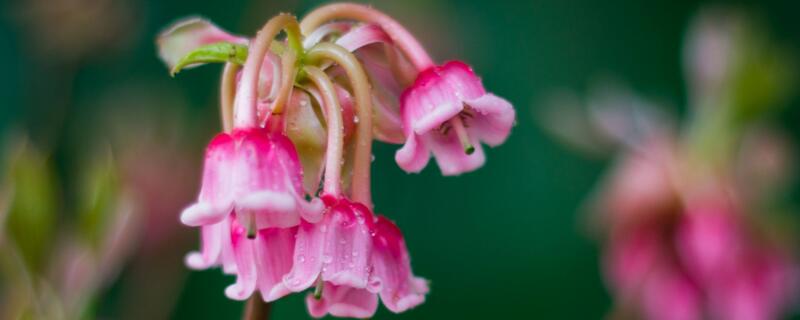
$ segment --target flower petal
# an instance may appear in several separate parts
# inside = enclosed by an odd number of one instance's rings
[[[427,283],[424,279],[416,277],[412,274],[409,255],[401,232],[393,222],[382,216],[378,216],[375,226],[374,249],[372,260],[374,267],[374,274],[381,286],[380,295],[384,305],[391,311],[397,313],[405,311],[424,302],[425,294],[429,291]]]
[[[293,257],[295,245],[295,241],[296,227],[294,228],[272,228],[260,230],[255,240],[256,244],[255,249],[256,265],[258,277],[258,285],[261,295],[265,302],[272,302],[292,292],[284,285],[282,280],[284,276],[290,272],[293,264]]]
[[[423,134],[429,131],[437,128],[457,115],[463,110],[463,103],[452,86],[441,77],[436,69],[432,68],[424,71],[419,74],[415,83],[402,94],[401,99],[401,110],[404,120],[404,126],[412,129],[416,134]]]
[[[433,154],[436,161],[443,175],[448,176],[457,175],[474,170],[482,166],[485,162],[485,156],[477,137],[473,136],[468,137],[475,151],[471,154],[466,153],[454,130],[450,130],[447,134],[441,134],[437,132],[432,132],[422,136],[426,144]]]
[[[291,270],[282,280],[285,286],[293,292],[299,292],[307,289],[315,283],[322,269],[322,261],[323,243],[325,239],[325,233],[328,227],[320,223],[313,224],[302,221],[298,227],[295,248],[293,256],[294,263]]]
[[[345,285],[358,288],[364,288],[368,285],[369,275],[368,263],[372,245],[370,227],[372,220],[372,215],[366,207],[350,203],[345,200],[332,208],[323,222],[328,227],[325,236],[325,242],[322,257],[322,280],[337,285]]]
[[[201,252],[192,252],[187,255],[185,259],[186,265],[195,270],[206,269],[219,264],[224,241],[230,241],[227,219],[224,220],[215,224],[206,225],[202,226],[201,233]]]
[[[509,135],[515,119],[515,112],[511,104],[506,100],[491,94],[486,94],[474,99],[466,99],[464,102],[475,111],[473,118],[468,120],[470,126],[468,131],[490,146],[496,146],[503,143]]]
[[[404,171],[411,173],[416,173],[425,168],[430,158],[430,153],[425,144],[424,140],[412,132],[408,134],[407,139],[403,147],[396,152],[395,157],[396,162]]]
[[[392,43],[391,39],[378,24],[365,24],[349,31],[336,41],[336,43],[351,52],[368,45],[376,43]]]
[[[257,287],[257,275],[255,253],[255,241],[247,238],[245,228],[238,224],[236,220],[232,220],[231,238],[233,245],[233,249],[237,267],[237,278],[236,282],[225,289],[225,293],[228,298],[235,300],[245,300],[249,298]]]
[[[371,293],[366,290],[353,288],[345,286],[338,286],[326,283],[323,289],[322,299],[316,300],[312,294],[306,295],[306,303],[311,317],[320,318],[328,314],[337,317],[362,318],[369,318],[373,316],[377,309],[378,305],[378,298],[376,294]]]

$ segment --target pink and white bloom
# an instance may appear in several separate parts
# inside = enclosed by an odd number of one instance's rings
[[[281,280],[291,270],[297,227],[289,228],[267,228],[258,230],[254,239],[249,237],[247,228],[231,218],[230,240],[236,265],[236,282],[226,288],[225,293],[229,298],[236,300],[244,300],[250,297],[255,290],[259,290],[264,301],[271,302],[291,293]]]
[[[294,254],[294,265],[291,271],[284,279],[284,283],[291,291],[300,292],[318,284],[323,284],[321,302],[308,304],[312,316],[320,317],[328,313],[341,317],[369,317],[376,311],[378,298],[376,294],[379,289],[375,282],[369,282],[372,271],[370,261],[372,250],[372,238],[374,217],[366,206],[346,200],[337,200],[327,196],[328,209],[323,220],[317,224],[303,223],[298,227],[297,241]]]
[[[201,190],[197,202],[184,210],[181,215],[181,221],[188,226],[202,226],[218,223],[235,211],[241,225],[249,226],[251,235],[255,230],[272,227],[289,227],[298,225],[301,218],[314,223],[321,219],[323,204],[319,199],[305,200],[302,182],[302,170],[296,150],[288,138],[278,133],[271,133],[261,127],[249,129],[235,129],[231,134],[220,133],[212,140],[207,149]]]
[[[515,119],[515,111],[508,101],[485,91],[481,81],[467,64],[457,61],[452,61],[440,66],[432,67],[421,72],[412,86],[406,89],[402,95],[400,108],[406,140],[404,146],[396,153],[395,158],[399,166],[407,172],[418,172],[425,168],[432,152],[443,175],[456,175],[474,170],[483,165],[485,158],[480,142],[494,147],[503,143],[508,136]]]
[[[377,309],[379,297],[391,312],[402,312],[423,303],[429,288],[425,280],[414,276],[411,272],[410,259],[402,235],[397,227],[385,217],[373,215],[366,206],[343,199],[337,200],[330,196],[326,201],[330,206],[322,222],[316,224],[302,223],[299,227],[292,271],[284,277],[284,285],[294,292],[303,291],[315,285],[322,286],[321,296],[317,297],[311,294],[306,299],[311,316],[320,317],[329,314],[334,316],[363,318],[372,316]]]
[[[390,311],[397,313],[403,312],[425,302],[425,296],[429,291],[427,280],[414,276],[411,269],[410,258],[402,233],[395,223],[383,216],[377,216],[374,226],[372,264],[374,268],[373,276],[380,286],[379,294],[382,302]]]

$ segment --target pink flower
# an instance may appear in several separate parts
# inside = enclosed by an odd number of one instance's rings
[[[181,221],[185,224],[191,226],[211,225],[219,222],[235,211],[242,225],[249,226],[251,235],[258,229],[273,227],[290,227],[299,224],[301,217],[307,221],[316,222],[320,220],[323,206],[319,199],[305,201],[302,183],[302,171],[295,148],[283,134],[271,133],[261,127],[250,129],[235,129],[231,134],[223,133],[219,134],[212,140],[207,149],[201,190],[197,202],[184,210],[181,215]]]
[[[236,283],[227,287],[225,293],[229,298],[237,300],[244,300],[250,297],[255,290],[259,290],[264,301],[271,302],[291,293],[281,280],[291,270],[297,227],[289,228],[269,228],[258,230],[254,239],[248,236],[248,230],[234,219],[231,220],[230,238],[235,260],[237,278]]]
[[[400,313],[423,303],[429,288],[426,280],[413,275],[411,268],[409,254],[402,233],[395,223],[383,216],[378,216],[374,225],[372,264],[374,268],[373,276],[380,284],[380,296],[383,303],[391,312]]]
[[[495,146],[503,143],[509,134],[515,118],[514,109],[508,101],[486,92],[480,80],[474,73],[471,68],[462,62],[453,61],[440,66],[433,67],[421,72],[412,86],[401,95],[401,111],[406,141],[403,147],[397,151],[395,158],[400,167],[409,172],[419,172],[426,166],[432,151],[443,175],[456,175],[473,170],[483,165],[485,157],[479,142]]]
[[[310,295],[306,299],[311,316],[320,317],[329,314],[334,316],[364,318],[372,316],[377,309],[378,295],[390,311],[401,312],[422,303],[428,290],[426,281],[411,275],[410,260],[402,236],[396,226],[385,218],[375,216],[366,206],[343,199],[338,200],[328,197],[326,201],[329,208],[322,222],[316,224],[302,223],[299,227],[292,271],[283,278],[284,285],[292,291],[299,292],[315,285],[321,286],[321,297]]]

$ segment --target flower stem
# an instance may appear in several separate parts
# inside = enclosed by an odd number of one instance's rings
[[[226,63],[222,75],[220,91],[220,106],[222,125],[224,132],[230,132],[233,127],[233,107],[236,88],[236,75],[240,68],[239,65],[232,63]]]
[[[451,124],[464,150],[465,154],[469,155],[473,153],[475,149],[471,142],[470,142],[468,134],[462,120],[461,120],[460,116],[455,116],[450,120],[450,124]]]
[[[258,33],[249,50],[248,56],[243,69],[240,88],[235,100],[235,105],[234,126],[241,128],[255,127],[257,125],[256,106],[258,95],[258,90],[259,75],[263,60],[275,36],[282,30],[286,30],[289,45],[296,54],[302,54],[301,36],[299,26],[296,19],[292,16],[288,14],[281,14],[274,17],[267,22]]]
[[[256,292],[249,298],[247,303],[245,307],[245,312],[243,320],[268,320],[271,307],[269,303],[264,302],[261,297],[260,293]]]
[[[272,114],[278,114],[282,113],[283,106],[285,105],[289,98],[293,89],[296,72],[295,64],[297,60],[297,55],[294,51],[286,50],[281,57],[281,66],[282,70],[281,75],[281,84],[277,96],[273,102]]]
[[[319,43],[307,52],[307,61],[311,63],[324,59],[332,60],[342,67],[350,80],[356,100],[356,115],[358,119],[356,131],[356,146],[354,154],[354,167],[352,189],[352,198],[356,201],[371,207],[370,180],[370,171],[372,152],[372,104],[371,89],[366,75],[362,67],[354,55],[342,47],[331,43]]]
[[[406,56],[419,71],[427,69],[434,65],[432,60],[419,42],[399,23],[389,16],[377,10],[364,5],[349,3],[337,3],[320,7],[307,14],[300,23],[300,27],[304,34],[308,34],[312,31],[326,22],[336,19],[348,19],[378,24],[390,37],[395,44]]]
[[[330,79],[323,71],[316,67],[308,65],[305,69],[309,79],[313,82],[320,92],[322,96],[326,110],[326,120],[328,132],[323,191],[326,194],[337,196],[341,194],[340,186],[341,172],[341,162],[343,154],[343,127],[342,112],[334,86]]]

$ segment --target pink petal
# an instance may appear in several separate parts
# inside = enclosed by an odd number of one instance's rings
[[[332,207],[323,223],[327,228],[322,255],[322,280],[337,285],[345,285],[358,288],[366,288],[369,279],[368,264],[372,245],[370,228],[373,217],[367,208],[359,205],[350,203],[345,200]]]
[[[464,101],[475,113],[473,118],[468,120],[470,134],[474,135],[487,144],[491,146],[496,146],[503,143],[509,135],[515,120],[515,112],[511,104],[506,100],[491,94],[486,94],[474,99],[468,99]]]
[[[233,199],[234,195],[231,190],[233,183],[233,170],[236,157],[235,143],[230,135],[222,133],[217,135],[211,142],[206,151],[201,190],[197,202],[184,210],[181,215],[181,220],[185,225],[196,226],[217,223],[233,210]]]
[[[485,90],[480,80],[469,66],[462,62],[458,61],[450,61],[442,66],[440,69],[440,73],[445,83],[447,83],[455,92],[458,97],[463,100],[476,99],[486,94]]]
[[[206,269],[219,264],[224,241],[230,241],[229,232],[229,224],[227,219],[224,220],[215,224],[206,225],[202,226],[201,233],[201,252],[192,252],[187,255],[185,261],[188,266],[193,269]]]
[[[463,109],[463,102],[458,96],[453,87],[440,76],[435,68],[423,71],[419,74],[415,83],[402,94],[401,99],[401,110],[404,120],[404,127],[411,128],[416,134],[424,134],[431,130],[438,128],[444,123],[460,113]]]
[[[485,162],[485,156],[479,141],[476,136],[470,136],[471,144],[475,148],[473,153],[468,155],[465,151],[454,130],[450,130],[446,136],[438,132],[432,132],[422,136],[426,144],[433,154],[438,165],[443,175],[450,176],[472,171],[482,166]]]
[[[190,52],[197,48],[202,46],[219,42],[227,42],[239,44],[248,44],[247,38],[230,34],[222,30],[212,23],[204,19],[197,17],[189,17],[176,22],[160,33],[157,39],[157,44],[159,48],[159,56],[168,66],[171,69],[176,65],[178,61]]]
[[[410,133],[407,137],[406,141],[402,148],[397,151],[395,155],[395,160],[401,168],[407,172],[412,173],[420,172],[421,170],[425,168],[430,158],[430,153],[427,148],[423,139],[420,139],[415,133]]]
[[[390,311],[397,313],[405,311],[424,302],[425,296],[429,290],[427,283],[424,279],[416,277],[412,274],[409,254],[404,240],[400,231],[395,224],[383,216],[379,216],[375,225],[374,248],[372,259],[374,267],[374,276],[380,283],[380,296],[383,303]]]
[[[256,244],[255,249],[256,265],[258,277],[258,286],[264,301],[269,302],[274,301],[282,297],[287,295],[292,292],[282,283],[283,277],[290,272],[293,264],[293,257],[295,245],[295,240],[296,228],[270,228],[259,231],[255,240]]]
[[[351,30],[338,39],[336,43],[351,52],[368,45],[376,43],[386,43],[390,44],[392,43],[391,39],[380,26],[373,24],[366,24]]]
[[[225,289],[225,293],[228,298],[235,300],[245,300],[249,298],[257,287],[257,276],[255,252],[255,241],[247,238],[245,228],[240,225],[233,219],[232,222],[231,238],[237,267],[237,278],[236,282]]]
[[[373,316],[377,309],[378,305],[378,298],[376,294],[371,293],[366,290],[353,288],[345,286],[338,286],[326,283],[323,290],[323,294],[320,300],[315,299],[311,294],[307,295],[306,302],[311,317],[320,318],[328,314],[337,317],[364,318],[369,318]]]
[[[282,280],[285,286],[290,290],[294,292],[299,292],[307,289],[315,283],[321,272],[323,261],[321,260],[327,227],[321,223],[312,224],[302,221],[298,228],[295,248],[293,256],[294,263],[291,270]]]

